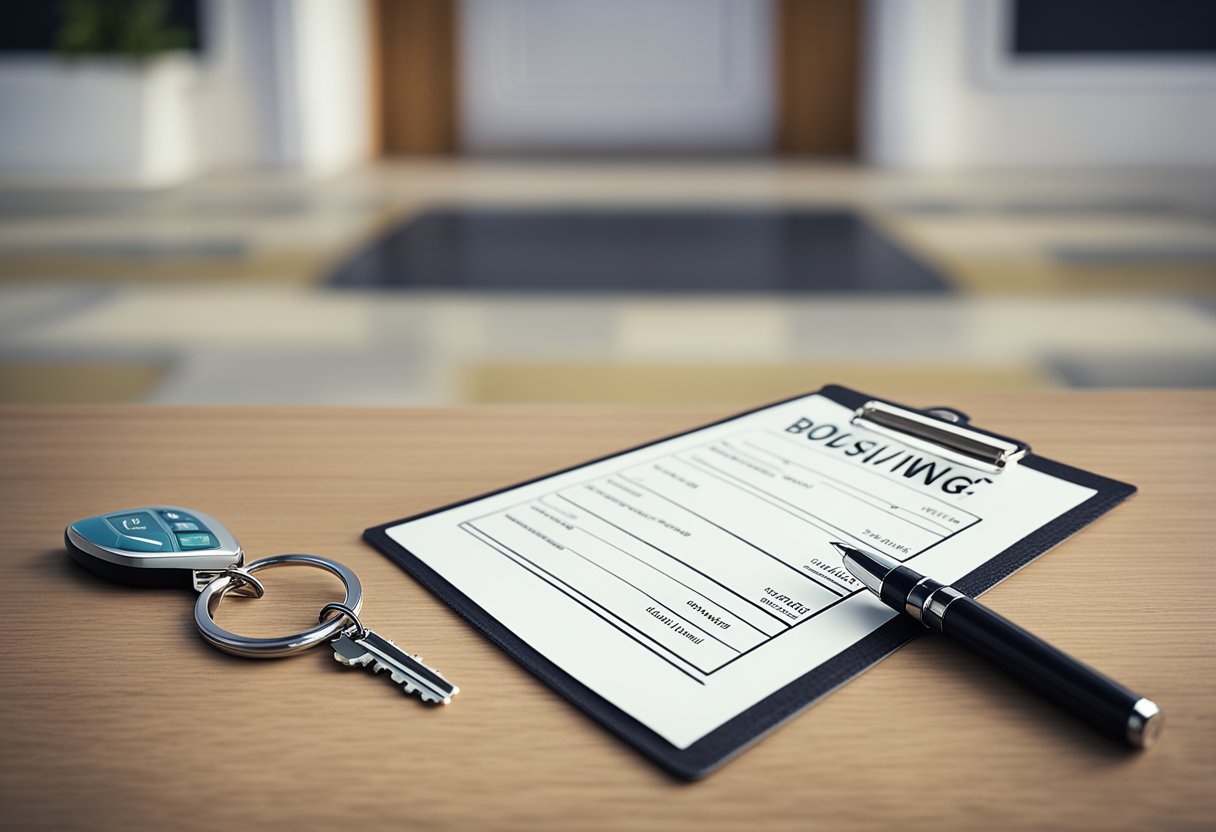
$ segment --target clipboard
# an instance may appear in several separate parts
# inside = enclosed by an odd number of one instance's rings
[[[516,633],[420,557],[389,536],[391,529],[496,497],[686,437],[813,396],[820,396],[851,411],[851,425],[995,477],[1012,466],[1022,466],[1093,491],[1093,495],[1018,539],[951,583],[969,595],[980,595],[1136,492],[1133,486],[1033,454],[1028,443],[973,426],[963,413],[948,408],[914,409],[834,384],[817,391],[777,402],[466,500],[367,529],[363,536],[516,661],[594,719],[676,777],[692,781],[704,776],[821,698],[924,632],[904,616],[892,618],[849,646],[728,719],[685,747],[680,747],[583,682]]]

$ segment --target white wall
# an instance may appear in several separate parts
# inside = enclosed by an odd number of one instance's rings
[[[679,150],[763,152],[772,146],[772,10],[767,0],[464,0],[461,15],[461,126],[463,147],[474,152]]]
[[[320,174],[343,169],[367,159],[371,144],[370,15],[369,0],[209,0],[207,5],[208,53],[202,65],[207,79],[194,102],[195,134],[201,141],[200,169],[206,170],[260,166]]]
[[[65,65],[53,56],[6,56],[0,63],[0,176],[8,180],[61,182],[68,179],[101,184],[155,185],[176,180],[193,169],[195,158],[189,136],[185,93],[193,86],[194,68],[191,61],[177,58],[162,60],[153,68],[140,70],[113,60]]]
[[[1008,8],[1004,0],[869,0],[864,138],[866,160],[882,165],[910,168],[1015,168],[1216,167],[1216,64],[1210,62],[1038,60],[1016,65],[999,57]]]
[[[203,6],[203,36],[207,51],[198,63],[196,81],[189,93],[190,128],[195,159],[195,169],[203,171],[246,167],[258,161],[258,101],[255,96],[253,78],[256,66],[254,58],[258,48],[250,22],[250,4],[242,0],[209,0]]]
[[[277,7],[274,38],[277,55],[277,74],[270,94],[281,97],[274,109],[281,121],[275,128],[280,136],[279,157],[266,160],[273,164],[317,174],[336,171],[367,159],[371,145],[370,22],[369,0],[275,0]]]

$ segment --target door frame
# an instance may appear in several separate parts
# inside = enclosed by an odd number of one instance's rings
[[[864,0],[774,0],[774,153],[783,156],[806,156],[854,159],[858,153]],[[375,152],[384,155],[449,155],[459,153],[459,0],[375,0],[372,10],[373,44],[371,67],[375,104],[372,109]]]

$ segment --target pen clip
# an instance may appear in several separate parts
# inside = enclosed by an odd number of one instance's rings
[[[872,399],[855,411],[851,423],[925,451],[962,464],[992,473],[999,473],[1020,460],[1030,451],[1029,444],[976,429],[965,424],[966,418],[963,414],[944,408],[925,411],[916,411]]]

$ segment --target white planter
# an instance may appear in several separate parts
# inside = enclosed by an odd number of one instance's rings
[[[197,72],[193,56],[173,53],[142,64],[111,58],[84,58],[68,61],[54,57],[7,57],[0,61],[0,177],[10,181],[64,181],[133,186],[156,186],[178,182],[193,173],[195,162],[189,95]]]

